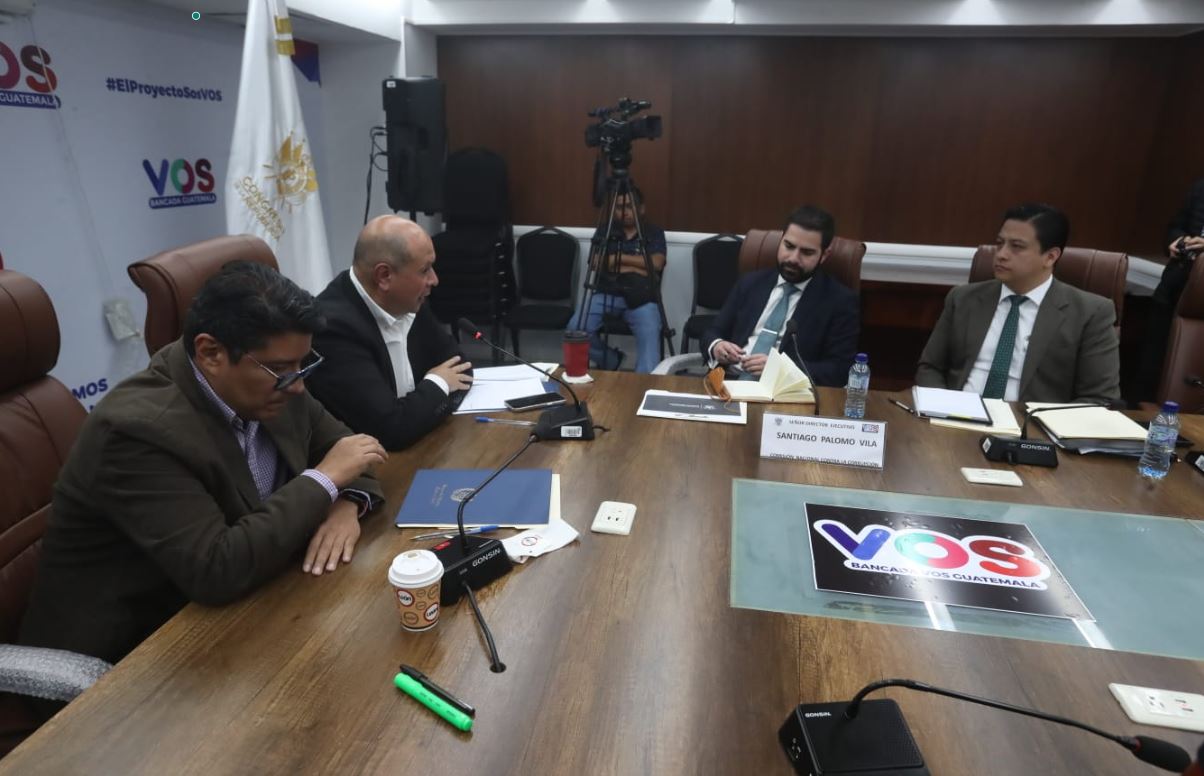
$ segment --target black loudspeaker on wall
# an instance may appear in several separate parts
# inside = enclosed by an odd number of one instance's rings
[[[434,213],[442,209],[445,161],[447,150],[445,119],[445,85],[435,77],[416,78],[390,78],[383,81],[382,88],[387,134],[387,174],[386,191],[389,208],[395,211]]]

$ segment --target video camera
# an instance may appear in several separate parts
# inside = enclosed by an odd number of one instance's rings
[[[629,153],[632,141],[638,139],[656,139],[662,135],[663,128],[661,115],[647,115],[637,119],[630,118],[637,113],[651,108],[651,101],[621,98],[616,106],[599,108],[588,112],[589,116],[599,118],[598,122],[587,127],[585,131],[586,146],[590,148],[599,147],[610,157],[613,167],[623,167],[630,163]]]

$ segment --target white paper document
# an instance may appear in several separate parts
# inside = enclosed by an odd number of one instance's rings
[[[761,457],[788,459],[882,469],[884,461],[886,422],[863,419],[851,419],[788,415],[767,412],[762,416]]]
[[[703,395],[676,393],[658,390],[647,390],[637,412],[638,416],[734,424],[747,424],[747,404],[738,401],[726,402]]]
[[[491,380],[479,381],[474,378],[474,382],[455,414],[464,414],[488,412],[506,411],[505,400],[545,393],[542,381],[534,378],[490,381]]]
[[[551,498],[548,523],[501,540],[503,545],[512,561],[522,564],[532,557],[537,557],[565,546],[578,538],[578,531],[561,517],[560,502],[560,475],[554,473],[552,479]]]
[[[543,381],[549,378],[537,370],[522,364],[495,367],[485,367],[475,368],[473,372],[473,382],[491,382],[525,380],[534,379]],[[532,362],[538,367],[544,369],[551,374],[560,366],[555,363]]]

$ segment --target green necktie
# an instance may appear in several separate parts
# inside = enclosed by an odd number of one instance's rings
[[[768,354],[777,340],[785,324],[791,296],[799,290],[795,285],[783,282],[780,286],[784,292],[766,320],[764,327],[754,343],[751,354]]]
[[[996,347],[994,356],[983,393],[984,398],[1004,398],[1008,381],[1008,376],[1013,354],[1018,327],[1020,305],[1028,298],[1020,295],[1013,295],[1007,298],[1011,305]]]

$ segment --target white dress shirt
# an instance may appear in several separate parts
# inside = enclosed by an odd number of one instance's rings
[[[783,286],[788,284],[779,277],[748,339],[742,346],[746,354],[751,353],[758,337],[764,328],[769,316],[778,303],[784,293]],[[791,320],[796,312],[798,303],[811,279],[808,279],[792,285],[799,290],[788,299],[788,306],[785,321]],[[776,334],[772,349],[777,348],[781,340],[783,332],[779,330]],[[712,367],[717,363],[713,356],[714,342],[708,352],[708,358]]]
[[[1031,335],[1040,306],[1052,283],[1052,274],[1046,281],[1024,295],[1028,299],[1019,305],[1017,333],[1004,396],[1005,401],[1015,401],[1019,399],[1020,381]],[[962,390],[981,394],[985,388],[990,370],[1007,315],[1013,304],[1007,300],[1016,294],[1007,286],[1002,284],[996,311],[979,352]]]
[[[417,315],[409,312],[399,317],[394,317],[378,305],[365,290],[353,270],[348,273],[352,284],[368,308],[377,324],[387,349],[394,374],[397,393],[399,398],[411,393],[416,388],[416,382],[408,355],[407,344],[409,333]],[[424,377],[438,386],[445,394],[449,394],[449,387],[445,380],[435,374],[428,374]]]

